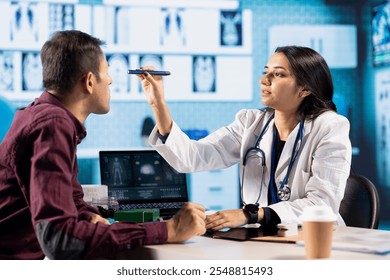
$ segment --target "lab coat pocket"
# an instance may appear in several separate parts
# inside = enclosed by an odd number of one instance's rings
[[[301,170],[300,171],[296,173],[294,180],[294,185],[292,189],[292,197],[293,195],[295,196],[293,199],[301,198],[305,196],[306,190],[306,186],[309,180],[310,180],[311,172],[308,172]]]

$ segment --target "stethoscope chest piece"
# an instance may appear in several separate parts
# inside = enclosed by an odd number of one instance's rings
[[[291,195],[291,190],[290,188],[286,183],[283,187],[278,190],[277,194],[281,201],[288,201],[290,199]]]

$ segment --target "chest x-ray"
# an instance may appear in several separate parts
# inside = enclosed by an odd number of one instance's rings
[[[185,9],[181,8],[161,8],[161,25],[160,40],[160,44],[164,46],[171,46],[175,47],[180,46],[186,46],[185,16]]]
[[[37,3],[31,2],[11,2],[11,13],[10,36],[10,41],[20,43],[34,43],[38,42],[39,38],[39,31],[37,7]]]

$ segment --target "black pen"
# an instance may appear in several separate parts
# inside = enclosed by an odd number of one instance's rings
[[[128,74],[145,74],[143,73],[147,72],[152,75],[165,76],[172,74],[169,72],[171,71],[163,71],[147,70],[136,69],[134,70],[127,70]]]

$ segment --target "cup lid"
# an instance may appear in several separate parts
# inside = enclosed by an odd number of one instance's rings
[[[335,221],[337,220],[337,216],[333,213],[332,209],[328,206],[308,206],[303,209],[303,213],[300,217],[300,221],[302,222],[307,221]]]

